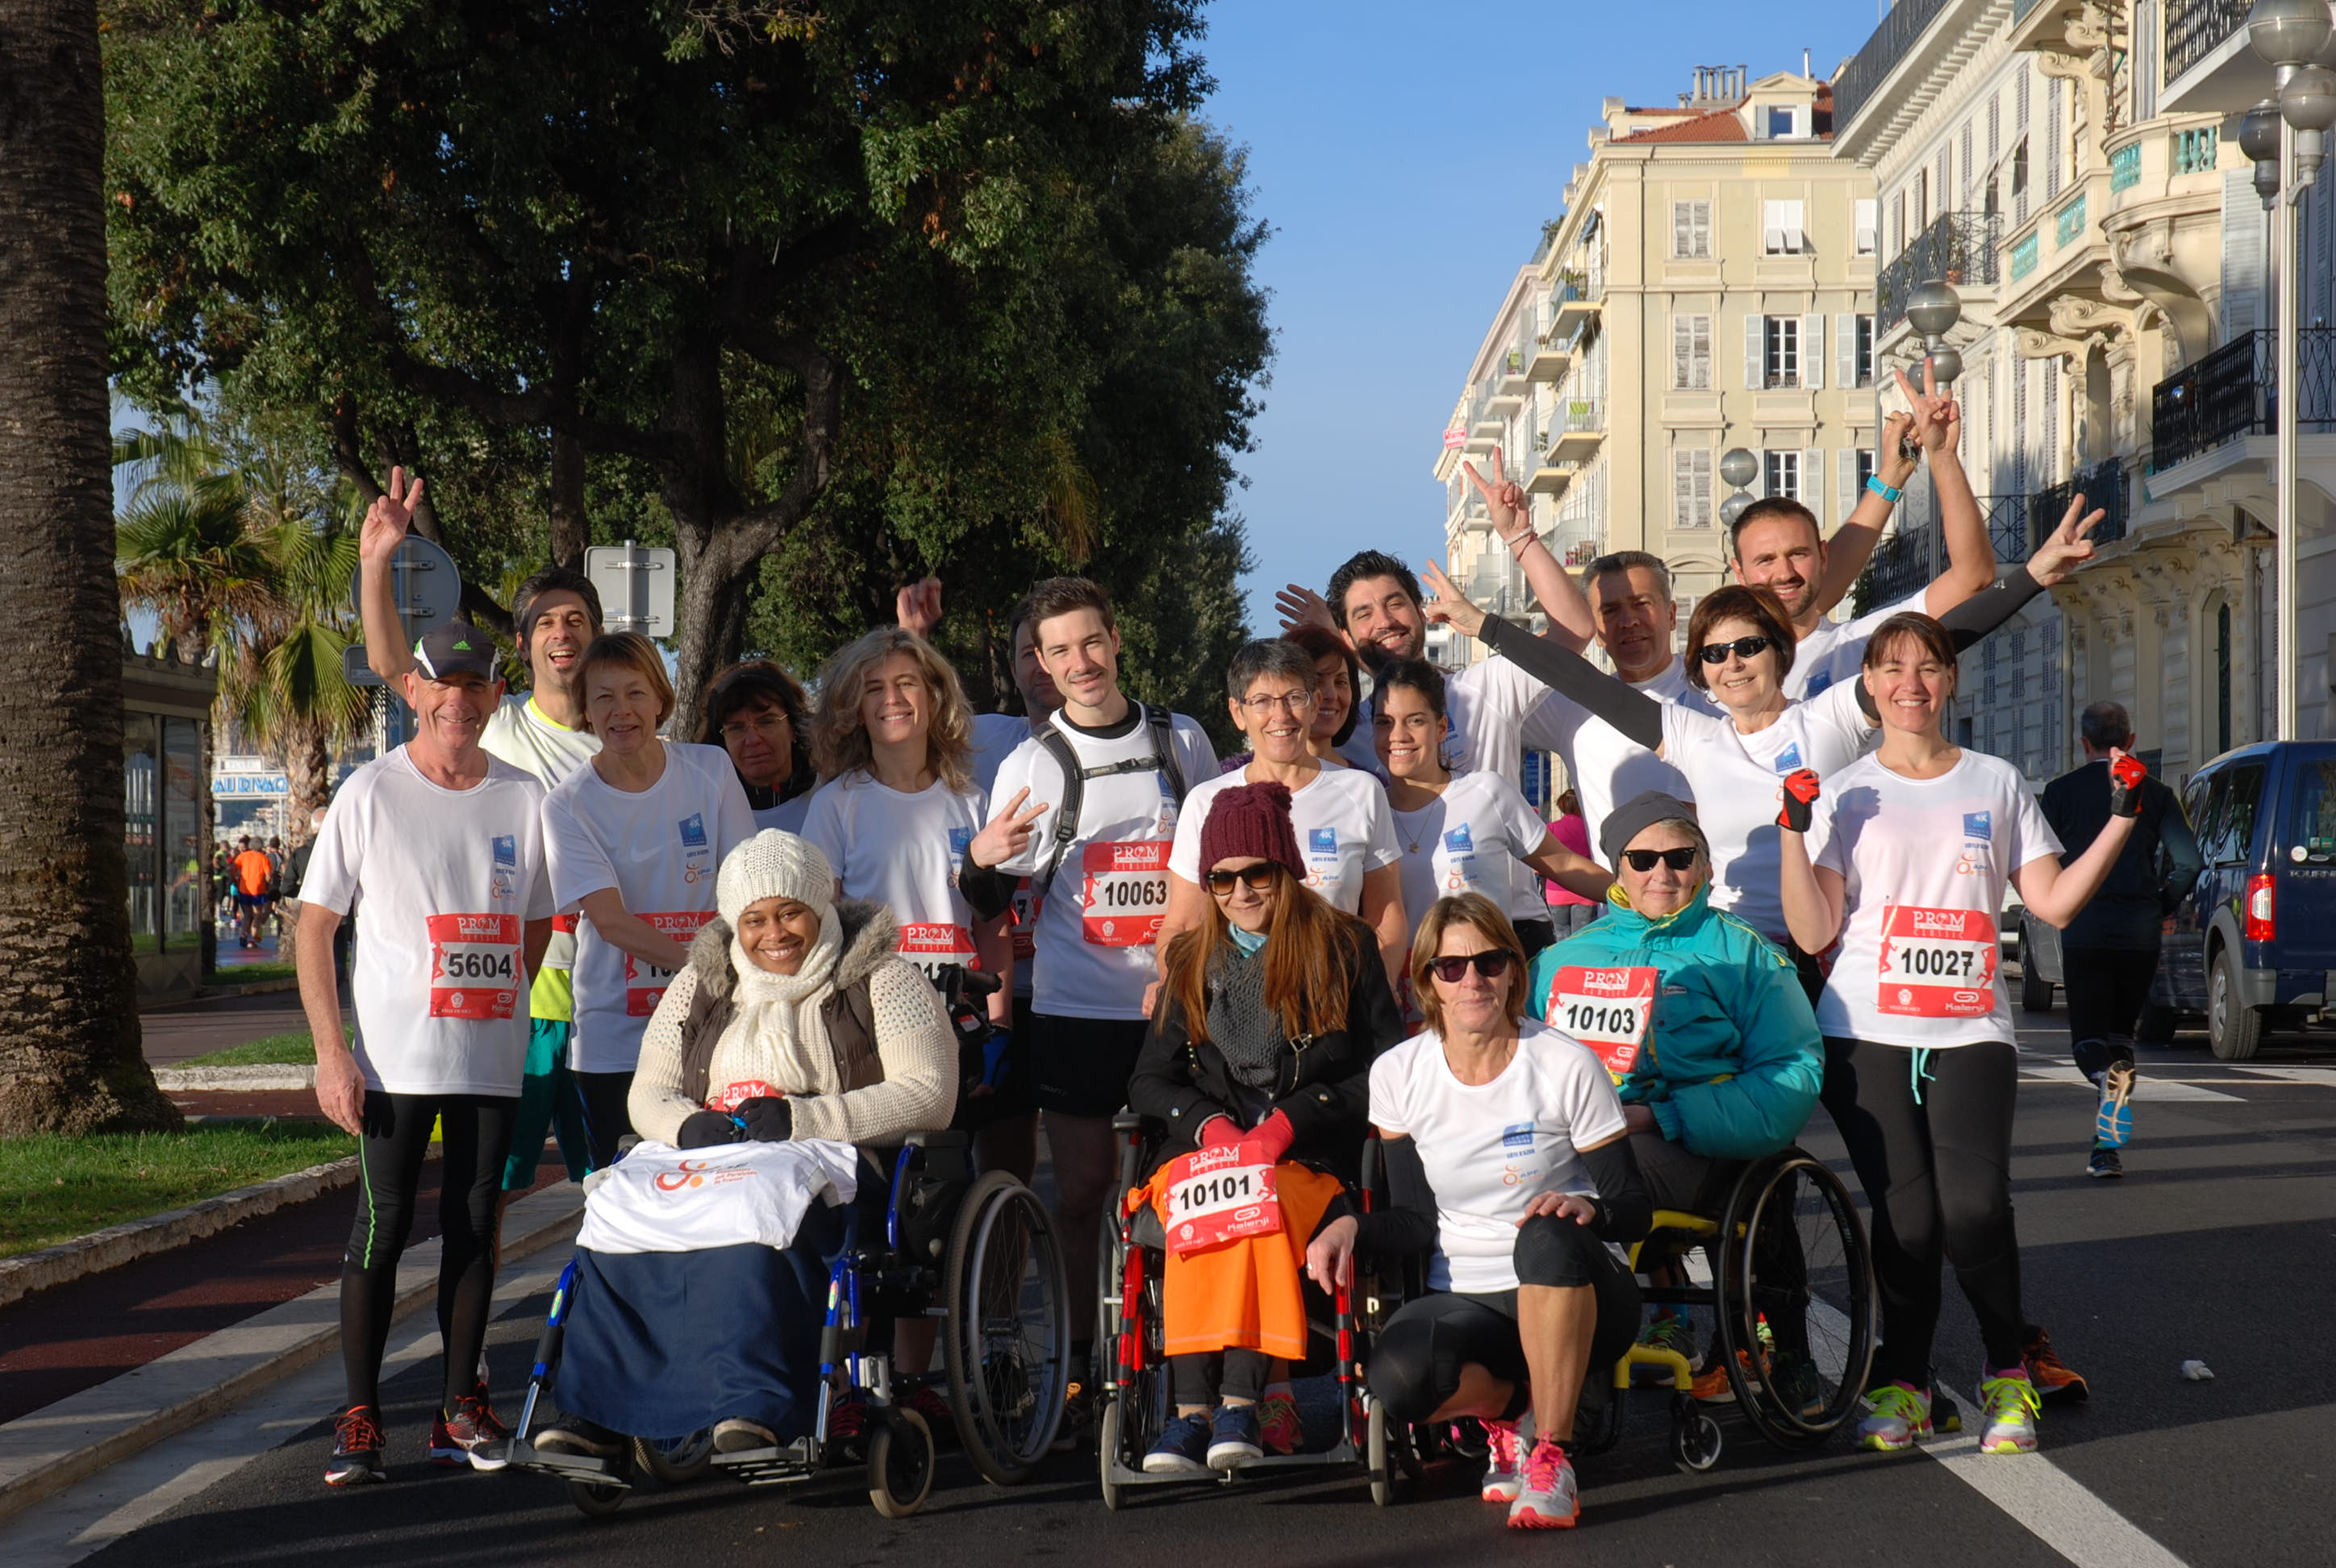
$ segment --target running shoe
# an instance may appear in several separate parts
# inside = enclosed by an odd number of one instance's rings
[[[956,1417],[953,1407],[939,1389],[930,1385],[919,1385],[909,1391],[897,1402],[903,1407],[916,1411],[925,1421],[938,1446],[954,1441],[957,1434]]]
[[[831,1407],[828,1414],[827,1437],[829,1441],[844,1444],[848,1450],[857,1452],[857,1446],[864,1442],[869,1427],[869,1407],[863,1398],[855,1394],[838,1399]]]
[[[1257,1409],[1253,1404],[1235,1405],[1220,1405],[1211,1420],[1211,1437],[1206,1455],[1207,1466],[1212,1470],[1231,1471],[1248,1461],[1262,1457],[1263,1451]]]
[[[1808,1421],[1817,1420],[1825,1415],[1828,1398],[1815,1367],[1808,1360],[1791,1352],[1780,1352],[1772,1360],[1768,1389],[1786,1409]]]
[[[1962,1429],[1960,1407],[1951,1395],[1938,1386],[1934,1368],[1932,1375],[1931,1399],[1932,1428],[1937,1434],[1957,1434]]]
[[[1507,1523],[1511,1529],[1570,1529],[1578,1523],[1580,1513],[1577,1481],[1570,1459],[1556,1441],[1538,1436],[1524,1466],[1523,1486],[1510,1506]]]
[[[2137,1069],[2132,1061],[2121,1059],[2113,1062],[2104,1072],[2097,1117],[2095,1144],[2112,1150],[2123,1147],[2132,1136],[2132,1116],[2129,1100],[2137,1078]]]
[[[1660,1311],[1642,1327],[1637,1342],[1641,1346],[1671,1351],[1692,1362],[1695,1355],[1695,1339],[1692,1320],[1686,1316],[1665,1310]]]
[[[1212,1426],[1208,1417],[1197,1414],[1176,1417],[1170,1421],[1142,1461],[1143,1472],[1153,1475],[1207,1475],[1211,1469],[1208,1462]]]
[[[600,1459],[612,1459],[623,1453],[624,1440],[619,1435],[579,1417],[566,1416],[555,1426],[539,1432],[532,1446],[540,1453]]]
[[[1293,1397],[1288,1391],[1271,1391],[1261,1397],[1257,1407],[1262,1442],[1267,1452],[1275,1455],[1290,1455],[1297,1452],[1304,1441],[1302,1425]]]
[[[2088,1381],[2059,1358],[2045,1330],[2036,1328],[2023,1349],[2023,1362],[2029,1377],[2037,1390],[2039,1398],[2046,1403],[2063,1404],[2085,1402],[2088,1398]]]
[[[1916,1441],[1932,1435],[1930,1397],[1904,1382],[1893,1382],[1869,1392],[1865,1398],[1869,1413],[1860,1423],[1856,1440],[1860,1446],[1883,1451],[1898,1451],[1911,1448]]]
[[[1700,1402],[1721,1403],[1733,1402],[1736,1395],[1724,1360],[1716,1356],[1710,1364],[1696,1376],[1691,1388],[1692,1396]],[[1757,1374],[1747,1353],[1739,1351],[1737,1358],[1738,1368],[1748,1382],[1757,1384]]]
[[[1982,1379],[1978,1389],[1984,1422],[1979,1444],[1981,1453],[2004,1455],[2033,1452],[2037,1446],[2036,1419],[2041,1407],[2037,1388],[2023,1370],[2007,1372]]]
[[[2087,1166],[2087,1175],[2096,1179],[2116,1179],[2123,1176],[2120,1153],[2116,1147],[2097,1144],[2091,1151]]]
[[[1516,1423],[1486,1419],[1481,1423],[1487,1443],[1488,1465],[1481,1488],[1483,1501],[1494,1503],[1514,1503],[1523,1490],[1522,1445]]]
[[[507,1467],[511,1433],[498,1418],[488,1401],[486,1387],[482,1384],[457,1400],[453,1413],[442,1415],[433,1425],[431,1452],[432,1461],[450,1466],[465,1462],[473,1469],[490,1474]]]
[[[720,1420],[712,1430],[713,1449],[717,1453],[727,1454],[748,1452],[777,1446],[777,1438],[772,1429],[739,1417]]]
[[[371,1406],[352,1407],[336,1419],[336,1445],[326,1469],[325,1479],[328,1485],[343,1486],[387,1479],[382,1458],[384,1438],[377,1407]]]
[[[1067,1452],[1081,1446],[1087,1438],[1094,1420],[1094,1398],[1081,1383],[1074,1381],[1067,1385],[1061,1417],[1052,1448],[1053,1452]]]

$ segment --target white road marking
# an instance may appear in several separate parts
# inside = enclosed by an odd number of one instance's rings
[[[2080,1568],[2186,1568],[2183,1561],[2039,1454],[1993,1456],[1978,1452],[1979,1411],[1967,1410],[1963,1432],[1942,1436],[1922,1446],[1922,1451],[2056,1552]]]
[[[2336,1086],[2336,1068],[2305,1066],[2302,1067],[2251,1066],[2234,1067],[2235,1072],[2245,1074],[2248,1078],[2321,1086]]]
[[[2193,1081],[2155,1078],[2145,1072],[2136,1083],[2131,1098],[2142,1102],[2164,1102],[2243,1101],[2243,1096],[2207,1088]],[[2027,1065],[2021,1082],[2071,1085],[2091,1089],[2092,1084],[2074,1066]]]

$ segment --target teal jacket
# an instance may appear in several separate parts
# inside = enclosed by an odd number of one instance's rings
[[[1532,968],[1530,1006],[1534,1017],[1547,1020],[1552,983],[1562,967],[1652,967],[1657,972],[1656,999],[1650,1033],[1618,1089],[1621,1101],[1649,1105],[1664,1136],[1707,1158],[1750,1159],[1780,1150],[1796,1139],[1815,1105],[1823,1074],[1823,1047],[1814,1015],[1791,961],[1752,927],[1708,905],[1708,882],[1688,906],[1670,917],[1651,920],[1630,908],[1618,886],[1599,920],[1539,955]]]

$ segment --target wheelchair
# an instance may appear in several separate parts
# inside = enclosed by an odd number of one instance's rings
[[[1796,1145],[1748,1164],[1717,1218],[1657,1210],[1649,1235],[1632,1251],[1631,1266],[1641,1277],[1705,1249],[1713,1258],[1709,1285],[1643,1286],[1647,1303],[1710,1309],[1735,1408],[1766,1442],[1791,1451],[1822,1446],[1860,1407],[1876,1343],[1874,1286],[1864,1230],[1845,1186],[1826,1166]],[[1687,1473],[1703,1473],[1718,1462],[1725,1441],[1718,1419],[1691,1392],[1695,1374],[1684,1356],[1668,1349],[1640,1343],[1617,1362],[1606,1407],[1583,1434],[1585,1453],[1604,1453],[1621,1440],[1636,1368],[1656,1367],[1670,1391],[1670,1445],[1675,1464]]]
[[[1337,1387],[1338,1437],[1328,1448],[1262,1456],[1208,1475],[1148,1474],[1142,1462],[1170,1418],[1173,1399],[1164,1346],[1163,1305],[1164,1239],[1148,1205],[1130,1210],[1125,1198],[1148,1172],[1163,1132],[1157,1124],[1124,1110],[1114,1118],[1119,1146],[1117,1201],[1105,1215],[1098,1253],[1096,1364],[1090,1387],[1095,1389],[1098,1461],[1103,1500],[1114,1511],[1127,1505],[1129,1488],[1168,1484],[1231,1483],[1262,1470],[1359,1465],[1366,1471],[1373,1501],[1383,1507],[1396,1501],[1400,1481],[1417,1478],[1452,1440],[1430,1424],[1394,1423],[1368,1390],[1366,1379],[1371,1338],[1406,1300],[1423,1291],[1426,1259],[1388,1261],[1358,1252],[1352,1282],[1334,1291],[1329,1320],[1308,1322],[1311,1354],[1292,1376],[1329,1376]],[[1365,1142],[1357,1199],[1368,1213],[1381,1201],[1378,1142],[1374,1135]]]
[[[1061,1254],[1043,1204],[1008,1172],[972,1175],[968,1136],[956,1133],[911,1134],[895,1157],[882,1237],[862,1237],[857,1210],[846,1209],[844,1244],[830,1275],[820,1348],[820,1383],[813,1433],[790,1442],[743,1452],[715,1453],[710,1431],[673,1438],[635,1437],[629,1452],[607,1460],[540,1450],[528,1439],[559,1365],[563,1331],[577,1284],[572,1260],[556,1286],[510,1452],[511,1463],[565,1481],[570,1501],[589,1517],[616,1513],[643,1472],[671,1486],[721,1470],[754,1486],[800,1483],[850,1464],[863,1464],[870,1501],[884,1517],[909,1517],[927,1501],[936,1468],[935,1439],[920,1415],[898,1401],[909,1387],[944,1386],[961,1444],[980,1474],[1000,1486],[1023,1483],[1049,1452],[1062,1418],[1069,1375],[1067,1298]],[[941,1319],[942,1371],[916,1374],[896,1372],[890,1351],[869,1348],[869,1321],[881,1312]],[[849,1398],[864,1398],[871,1418],[865,1434],[850,1437],[831,1429],[834,1411]]]

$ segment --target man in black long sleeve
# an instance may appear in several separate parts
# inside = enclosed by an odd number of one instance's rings
[[[2174,792],[2154,776],[2145,781],[2137,826],[2097,896],[2063,932],[2064,980],[2075,1064],[2102,1090],[2088,1169],[2094,1177],[2121,1177],[2120,1147],[2130,1136],[2128,1101],[2136,1078],[2133,1031],[2158,961],[2161,921],[2196,879],[2203,863],[2197,843]],[[2107,701],[2091,704],[2081,716],[2080,733],[2088,763],[2048,784],[2041,800],[2042,811],[2063,845],[2064,865],[2081,855],[2107,822],[2110,792],[2103,776],[2112,748],[2134,749],[2129,716],[2122,706]]]

